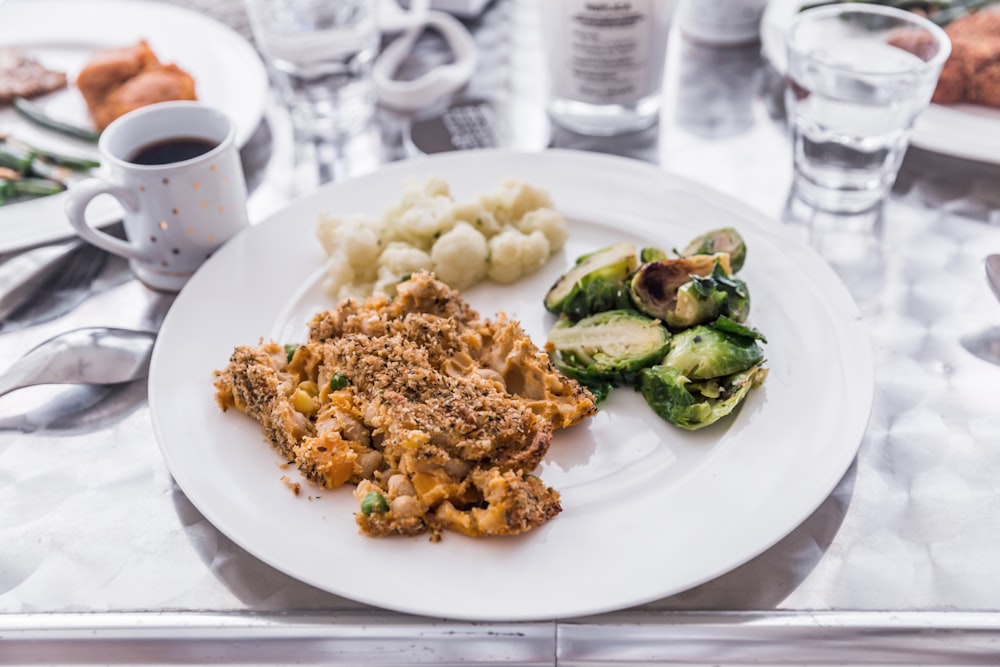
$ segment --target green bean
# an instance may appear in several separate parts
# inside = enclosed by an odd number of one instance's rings
[[[13,181],[8,178],[0,178],[0,206],[6,204],[13,196]]]
[[[75,171],[87,171],[98,168],[101,165],[99,161],[87,158],[81,158],[57,153],[50,151],[33,148],[36,157],[53,164],[66,167]]]
[[[48,179],[29,177],[28,178],[12,179],[0,178],[0,205],[14,203],[22,200],[48,196],[61,192],[66,189],[61,183]]]
[[[24,173],[29,169],[34,157],[32,153],[21,148],[6,141],[0,145],[0,166],[7,167],[13,169],[19,173]]]
[[[19,196],[24,197],[35,197],[46,196],[59,193],[66,189],[64,185],[56,181],[43,178],[29,177],[13,181],[14,192]]]
[[[51,164],[63,166],[76,171],[87,171],[100,167],[100,162],[93,159],[68,155],[49,150],[39,148],[20,139],[8,136],[2,140],[7,146],[19,151],[30,154],[35,158],[40,158]]]
[[[38,105],[24,98],[14,98],[13,107],[24,117],[40,126],[71,136],[95,143],[101,134],[93,130],[75,125],[52,117]]]

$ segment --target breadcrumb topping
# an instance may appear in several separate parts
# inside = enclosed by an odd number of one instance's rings
[[[594,397],[577,382],[562,375],[515,321],[499,313],[495,319],[483,319],[452,289],[425,271],[398,285],[396,297],[375,296],[364,302],[348,299],[310,321],[308,340],[290,351],[275,341],[235,348],[226,368],[215,373],[216,400],[223,411],[233,406],[258,421],[274,448],[309,480],[324,489],[353,483],[360,508],[355,517],[362,533],[374,536],[429,534],[435,542],[446,529],[472,536],[520,534],[544,523],[561,512],[560,495],[532,473],[548,451],[554,429],[574,425],[596,412]]]

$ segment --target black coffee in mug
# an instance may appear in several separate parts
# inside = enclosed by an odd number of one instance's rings
[[[207,153],[217,146],[218,142],[196,137],[172,137],[144,145],[136,150],[127,160],[133,164],[146,165],[161,165],[185,161]]]

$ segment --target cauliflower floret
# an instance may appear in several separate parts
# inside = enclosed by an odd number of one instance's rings
[[[451,201],[442,199],[437,201],[427,202],[421,206],[412,208],[405,211],[395,220],[393,228],[393,236],[398,240],[410,243],[422,249],[429,249],[435,240],[454,226],[455,222],[452,212]]]
[[[344,223],[345,218],[329,215],[322,212],[318,218],[317,224],[315,228],[315,234],[327,255],[332,255],[338,244],[338,240],[339,230]]]
[[[394,289],[386,289],[387,285],[392,286],[406,275],[421,270],[432,270],[433,261],[428,253],[403,242],[395,241],[387,245],[378,259],[378,265],[375,283],[376,292],[390,295],[394,293]]]
[[[340,251],[346,257],[355,273],[355,280],[359,280],[371,282],[375,279],[376,267],[382,248],[383,243],[379,235],[375,224],[370,224],[363,221],[356,224],[346,224],[342,226],[340,237]]]
[[[498,283],[509,283],[537,270],[565,243],[568,233],[567,221],[554,208],[547,192],[516,178],[503,181],[494,192],[463,203],[455,202],[445,181],[433,176],[422,183],[408,181],[401,200],[387,209],[379,219],[359,215],[340,217],[320,215],[315,232],[328,256],[324,287],[329,294],[338,298],[369,296],[374,293],[394,294],[396,285],[404,276],[419,270],[431,270],[444,282],[458,289],[470,287],[487,277]]]
[[[513,229],[508,229],[489,240],[490,258],[490,267],[487,275],[493,281],[504,284],[513,282],[525,275],[532,273],[543,265],[550,255],[550,248],[548,240],[542,232],[537,230],[527,235]]]
[[[439,177],[432,176],[421,182],[413,178],[406,178],[404,185],[404,190],[400,200],[385,210],[384,217],[394,217],[401,211],[417,206],[426,201],[435,197],[443,197],[451,199],[450,189],[447,183]]]
[[[388,268],[383,266],[378,268],[376,281],[370,287],[369,294],[383,294],[391,297],[396,295],[396,287],[406,274],[398,274]]]
[[[501,182],[496,192],[481,196],[481,203],[484,208],[492,212],[501,223],[510,224],[515,224],[528,212],[540,208],[553,208],[553,203],[550,196],[546,191],[533,186],[520,179],[510,178]]]
[[[432,247],[430,255],[433,262],[433,270],[437,278],[453,288],[461,290],[476,284],[486,276],[489,251],[486,237],[466,222],[459,222],[449,231],[441,236]]]
[[[522,275],[528,275],[533,273],[542,267],[552,254],[551,246],[547,237],[540,231],[536,230],[529,234],[523,236],[521,256]]]
[[[384,218],[391,240],[407,242],[424,250],[428,250],[436,238],[450,229],[456,223],[452,211],[454,201],[448,192],[447,184],[432,178],[425,183],[423,188],[409,187],[400,203],[387,209]]]
[[[388,244],[381,254],[378,260],[379,267],[384,267],[400,276],[422,270],[431,270],[433,263],[429,254],[404,242],[395,241]]]
[[[351,282],[341,286],[335,296],[338,301],[341,301],[350,298],[363,301],[373,294],[374,282]]]
[[[450,186],[445,180],[438,176],[430,176],[424,181],[423,190],[426,194],[433,196],[442,196],[451,198]]]
[[[327,259],[324,266],[325,274],[323,285],[325,291],[332,296],[339,296],[342,288],[346,285],[350,284],[354,281],[355,277],[354,271],[348,260],[339,250],[335,250]]]
[[[452,215],[456,221],[464,221],[468,223],[487,238],[491,238],[501,231],[502,226],[491,212],[483,208],[479,202],[475,201],[470,202],[456,203],[452,210]]]
[[[535,231],[541,231],[547,239],[550,245],[550,252],[554,253],[561,249],[564,245],[569,233],[568,224],[564,216],[551,208],[540,208],[525,214],[517,224],[518,229],[527,235]]]

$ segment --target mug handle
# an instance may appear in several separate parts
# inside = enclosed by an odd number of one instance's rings
[[[136,195],[125,188],[98,178],[88,178],[75,185],[68,191],[65,209],[69,221],[79,236],[93,245],[114,254],[141,261],[151,261],[150,257],[138,247],[95,228],[87,222],[85,213],[87,207],[94,198],[101,194],[108,194],[116,198],[128,212],[138,211],[139,205]]]

